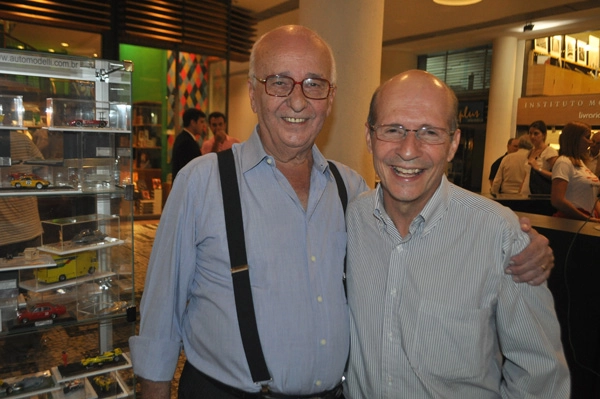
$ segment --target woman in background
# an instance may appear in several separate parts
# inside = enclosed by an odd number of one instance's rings
[[[600,222],[600,204],[597,200],[600,184],[598,177],[585,165],[584,160],[587,156],[589,147],[592,143],[590,139],[591,133],[591,127],[585,123],[577,122],[570,122],[565,125],[559,139],[560,148],[559,155],[554,164],[552,175],[551,204],[558,210],[553,216],[573,219],[584,220],[590,219],[595,222]]]
[[[531,124],[528,131],[530,139],[533,145],[533,149],[529,152],[528,163],[531,167],[529,186],[529,190],[531,194],[550,194],[552,177],[552,170],[554,163],[558,156],[558,152],[553,148],[546,144],[547,130],[546,124],[539,119]]]

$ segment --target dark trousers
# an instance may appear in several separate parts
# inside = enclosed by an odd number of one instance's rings
[[[188,362],[186,361],[179,380],[178,399],[237,399],[237,397],[221,389],[207,378],[204,374],[200,372]]]
[[[186,361],[180,377],[178,393],[178,399],[259,399],[262,397],[257,393],[245,393],[225,385],[207,376],[198,370],[188,362]],[[343,395],[338,399],[344,399]]]

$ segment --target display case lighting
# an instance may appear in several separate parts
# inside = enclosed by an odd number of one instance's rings
[[[441,5],[454,6],[460,6],[471,5],[479,2],[482,0],[432,0],[436,3]]]

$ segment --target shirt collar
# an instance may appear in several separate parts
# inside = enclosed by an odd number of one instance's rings
[[[452,185],[444,175],[439,186],[418,216],[412,221],[409,230],[410,236],[419,233],[424,235],[428,233],[446,213],[451,199],[451,189]],[[390,232],[389,228],[393,227],[393,231],[398,234],[396,229],[391,219],[385,210],[383,203],[383,190],[380,184],[378,184],[373,199],[373,204],[374,210],[373,214],[378,220],[380,228]]]
[[[250,137],[240,145],[240,156],[242,172],[244,173],[253,168],[262,162],[270,162],[274,165],[275,161],[274,158],[266,153],[263,145],[258,134],[258,125],[256,125]],[[323,174],[328,170],[328,164],[326,159],[319,150],[315,144],[312,148],[313,162],[313,168],[315,168]]]

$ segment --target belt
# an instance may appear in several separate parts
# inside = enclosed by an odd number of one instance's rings
[[[269,391],[268,387],[262,387],[267,389],[265,393],[264,391],[258,392],[247,392],[222,383],[219,381],[197,370],[200,375],[217,388],[237,398],[246,399],[340,399],[344,398],[343,393],[343,388],[341,382],[335,387],[333,389],[317,393],[306,395],[290,395],[272,392]]]

